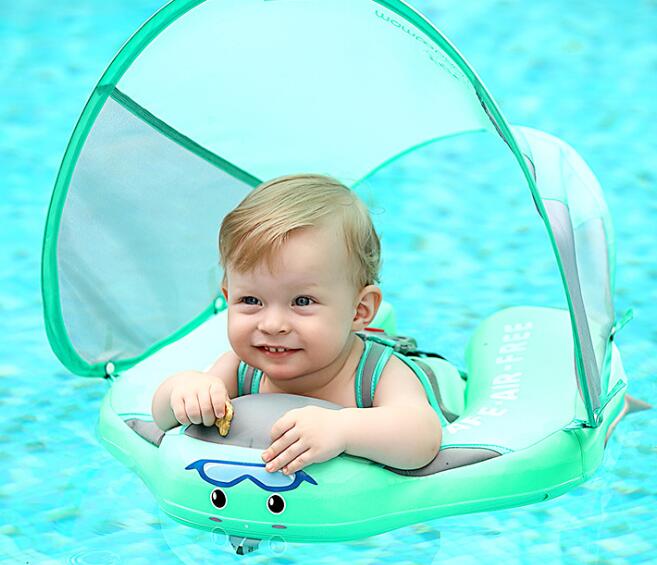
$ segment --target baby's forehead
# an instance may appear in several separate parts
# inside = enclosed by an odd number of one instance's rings
[[[244,285],[253,286],[265,281],[274,283],[279,286],[299,288],[310,290],[326,287],[333,287],[349,280],[348,273],[343,267],[335,268],[335,264],[320,261],[314,262],[301,262],[291,265],[289,261],[274,261],[271,265],[264,260],[260,260],[249,271],[235,271],[228,268],[226,274],[229,285]]]
[[[296,249],[291,249],[289,253],[284,250],[280,255],[272,257],[270,262],[264,258],[260,258],[249,271],[236,271],[228,267],[227,274],[229,285],[238,286],[245,285],[250,286],[269,283],[296,289],[303,289],[307,291],[323,288],[333,288],[344,285],[352,286],[352,276],[346,258],[335,254],[326,254],[319,248],[310,253],[300,252]]]
[[[313,272],[327,267],[332,268],[346,268],[346,263],[349,259],[349,255],[344,237],[334,226],[313,226],[292,231],[279,246],[264,250],[260,257],[254,257],[254,265],[266,267],[271,271],[293,269],[299,273],[306,271]]]
[[[264,291],[260,286],[264,284],[285,288],[292,292],[310,292],[314,289],[350,294],[357,291],[355,274],[357,267],[353,259],[349,255],[344,235],[340,233],[340,226],[334,222],[315,226],[302,228],[289,233],[282,245],[261,251],[257,256],[249,257],[250,261],[239,261],[227,266],[226,279],[228,286],[238,291]],[[247,264],[246,271],[237,271],[233,265]]]

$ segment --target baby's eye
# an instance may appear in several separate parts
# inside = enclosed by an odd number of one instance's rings
[[[294,305],[297,306],[303,307],[311,305],[314,301],[313,299],[307,296],[299,296],[294,299]]]
[[[242,303],[248,305],[256,306],[261,305],[261,303],[259,299],[253,296],[245,296],[240,298],[240,303]]]

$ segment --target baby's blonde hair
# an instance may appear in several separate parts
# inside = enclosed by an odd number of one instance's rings
[[[224,270],[229,266],[240,272],[249,271],[264,259],[271,268],[275,256],[291,232],[300,229],[320,225],[327,220],[335,220],[344,235],[348,256],[352,262],[353,280],[359,288],[378,282],[380,262],[380,242],[366,207],[355,193],[334,178],[315,174],[300,174],[279,177],[261,184],[248,194],[241,203],[224,218],[219,235],[219,252]]]

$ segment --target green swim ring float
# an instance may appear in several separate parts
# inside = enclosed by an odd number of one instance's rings
[[[450,42],[425,18],[399,0],[173,0],[151,17],[120,50],[95,87],[71,136],[55,185],[45,231],[42,267],[43,295],[48,336],[55,354],[74,374],[106,378],[110,384],[100,412],[97,434],[108,450],[142,478],[167,514],[190,527],[224,530],[240,554],[252,550],[263,538],[307,542],[353,539],[444,516],[523,505],[559,496],[591,477],[602,460],[605,442],[625,412],[647,406],[626,396],[627,380],[614,337],[630,316],[617,318],[613,304],[615,243],[608,211],[596,178],[576,152],[561,140],[531,128],[509,126],[477,75]],[[435,357],[421,359],[434,377],[424,385],[445,425],[442,449],[432,464],[414,471],[401,471],[346,454],[288,477],[265,472],[260,457],[272,421],[290,408],[317,401],[297,396],[248,394],[234,399],[235,415],[228,436],[197,426],[181,426],[163,433],[152,422],[149,402],[162,379],[178,370],[207,367],[226,344],[225,303],[218,293],[221,279],[214,242],[219,221],[260,181],[298,171],[327,173],[351,186],[426,143],[481,132],[502,141],[525,180],[555,256],[567,304],[565,309],[521,305],[498,311],[482,321],[468,342],[463,369]],[[375,324],[394,337],[396,330],[392,306],[384,307]]]

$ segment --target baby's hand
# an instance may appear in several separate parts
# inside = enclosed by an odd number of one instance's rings
[[[229,399],[225,385],[221,379],[210,374],[196,371],[187,371],[171,390],[170,399],[171,408],[177,420],[182,424],[202,424],[206,426],[213,426],[216,421],[224,416],[226,408],[226,404]]]
[[[272,472],[282,469],[283,474],[291,474],[314,462],[321,462],[326,461],[342,453],[346,448],[346,442],[345,435],[341,427],[340,411],[313,406],[307,406],[302,408],[290,410],[273,425],[271,432],[272,443],[268,449],[263,452],[262,457],[267,464],[265,470]]]

